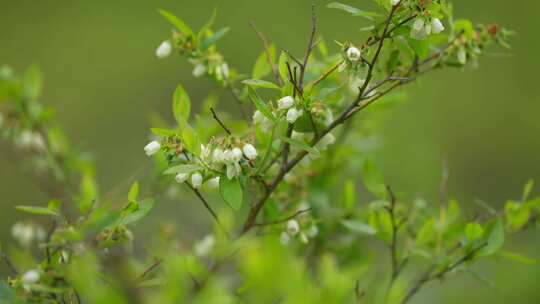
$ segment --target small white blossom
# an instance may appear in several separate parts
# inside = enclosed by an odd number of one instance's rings
[[[317,225],[313,224],[308,228],[308,229],[307,233],[308,237],[313,238],[317,236],[319,232]]]
[[[172,50],[172,45],[170,41],[168,40],[164,41],[159,45],[159,46],[156,51],[156,56],[160,59],[168,57],[171,54]]]
[[[335,136],[331,133],[329,133],[322,137],[321,139],[317,145],[320,149],[325,150],[327,147],[335,142]]]
[[[261,127],[262,131],[268,131],[272,126],[272,122],[265,116],[260,111],[256,110],[253,115],[253,122]]]
[[[205,159],[209,157],[210,155],[210,149],[204,145],[202,143],[201,145],[201,153],[200,155],[202,159]]]
[[[299,236],[300,241],[304,244],[310,243],[309,242],[309,240],[307,236],[304,232],[301,232]]]
[[[358,61],[361,57],[361,52],[358,48],[354,47],[349,47],[346,52],[347,56],[347,57],[350,61],[354,62]]]
[[[300,231],[300,227],[298,222],[296,220],[292,219],[292,220],[287,221],[286,225],[286,229],[288,233],[292,236],[296,235]]]
[[[243,152],[247,159],[254,160],[257,156],[257,152],[254,146],[248,143],[243,146]]]
[[[392,0],[390,1],[392,5],[393,6],[397,5],[400,1],[401,0]]]
[[[215,239],[213,235],[207,235],[202,239],[194,245],[194,250],[196,255],[200,257],[202,257],[206,256],[210,253],[213,248],[215,243]]]
[[[194,68],[192,72],[192,75],[197,78],[205,74],[206,72],[206,66],[200,63],[197,63]]]
[[[433,18],[431,24],[432,28],[432,32],[435,34],[437,34],[443,31],[444,31],[445,28],[441,21],[437,18]]]
[[[212,156],[212,158],[214,162],[216,162],[221,163],[225,161],[225,154],[223,150],[219,148],[217,148],[213,151]]]
[[[161,146],[159,142],[157,141],[152,141],[144,147],[144,150],[147,156],[150,156],[156,153],[160,150]]]
[[[231,179],[240,174],[241,174],[241,168],[238,162],[231,162],[233,163],[228,163],[226,167],[227,167],[226,173],[228,179]]]
[[[176,182],[181,183],[183,183],[188,179],[189,175],[184,173],[178,173],[175,177]]]
[[[286,96],[278,100],[278,109],[283,110],[291,108],[294,104],[295,101],[293,97],[291,96]]]
[[[34,240],[35,236],[35,232],[33,227],[31,224],[27,224],[19,222],[12,226],[11,233],[13,238],[19,242],[23,247],[27,247],[31,245],[31,244]]]
[[[23,288],[27,290],[30,290],[30,286],[28,285],[35,284],[39,281],[40,277],[40,271],[37,269],[32,269],[34,270],[30,270],[24,273],[21,278],[23,284]]]
[[[23,148],[35,149],[39,151],[43,151],[47,149],[46,148],[45,142],[41,134],[31,131],[26,130],[21,133],[19,138],[18,141],[19,146]]]
[[[241,149],[237,147],[236,147],[232,149],[230,159],[231,161],[236,162],[240,161],[242,158],[243,153]]]
[[[207,186],[211,189],[215,189],[219,187],[220,178],[219,176],[208,180],[206,183]]]
[[[280,235],[280,243],[285,246],[287,246],[289,244],[290,240],[291,239],[289,234],[287,232],[283,231]]]
[[[195,189],[199,189],[202,185],[203,178],[201,174],[197,172],[193,174],[192,173],[191,180],[192,185]]]
[[[424,27],[425,22],[424,21],[422,18],[417,18],[413,24],[413,29],[418,31],[423,29]]]
[[[303,110],[297,110],[296,108],[293,108],[289,109],[286,116],[286,120],[291,124],[295,122],[298,118],[302,116],[303,112]]]

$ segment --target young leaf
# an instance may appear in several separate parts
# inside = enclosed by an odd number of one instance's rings
[[[31,100],[38,98],[41,93],[42,87],[42,80],[40,71],[37,66],[31,66],[26,72],[23,79],[22,84],[22,92],[23,96]]]
[[[142,201],[137,203],[138,208],[128,214],[124,217],[122,223],[127,224],[132,223],[138,221],[147,215],[153,207],[154,205],[154,200],[152,199],[146,199]]]
[[[14,209],[25,212],[33,214],[42,215],[52,215],[56,216],[60,215],[56,212],[48,208],[36,206],[27,206],[19,205],[14,207],[16,208]]]
[[[252,79],[261,79],[268,75],[272,72],[272,69],[269,63],[268,57],[266,51],[263,51],[259,56],[257,59],[253,68],[252,75]],[[272,63],[274,61],[275,53],[275,48],[273,45],[269,46],[269,51],[271,55],[270,61],[271,59]]]
[[[487,245],[481,249],[478,253],[479,256],[485,256],[493,254],[500,250],[504,244],[505,236],[504,226],[500,218],[497,218],[487,223],[484,235],[486,236]]]
[[[189,36],[193,36],[193,32],[191,28],[184,22],[180,19],[171,13],[165,10],[159,9],[158,12],[166,19],[179,31],[185,35],[189,37]]]
[[[200,153],[201,148],[201,144],[198,135],[194,129],[187,122],[183,120],[180,120],[179,123],[181,131],[181,135],[183,142],[188,150],[192,153],[198,156]]]
[[[342,220],[341,222],[343,226],[344,226],[353,232],[363,234],[371,235],[375,235],[377,232],[377,230],[371,226],[365,223],[359,222],[361,221],[351,220]]]
[[[534,186],[534,180],[530,179],[526,184],[523,191],[522,202],[528,201],[527,200],[530,194],[531,193]]]
[[[209,48],[209,47],[213,45],[227,34],[230,28],[229,27],[225,27],[217,31],[217,32],[203,40],[203,41],[201,45],[201,50],[205,50]]]
[[[327,4],[328,9],[329,8],[339,9],[347,12],[353,15],[354,16],[360,16],[365,18],[369,20],[373,20],[373,17],[375,17],[379,16],[379,14],[371,12],[367,12],[352,6],[344,4],[337,2],[334,2]]]
[[[174,92],[173,97],[173,110],[174,116],[177,122],[179,122],[182,120],[187,122],[189,120],[191,107],[191,101],[189,96],[181,85],[178,85]]]
[[[375,166],[372,161],[368,159],[365,161],[362,172],[363,181],[365,186],[371,193],[377,197],[381,198],[385,197],[386,193],[386,187],[384,181],[383,175]]]
[[[425,222],[418,232],[416,237],[416,241],[415,242],[417,246],[423,246],[428,244],[432,241],[434,234],[434,229],[435,219],[431,218]]]
[[[204,36],[207,32],[212,26],[216,18],[218,9],[215,7],[210,18],[209,19],[203,26],[200,30],[198,34],[198,40],[201,41],[204,37]]]
[[[499,250],[498,255],[507,259],[510,260],[523,264],[529,265],[533,265],[537,263],[537,260],[522,255],[507,251],[500,251]]]
[[[472,223],[468,223],[465,228],[465,234],[466,238],[470,241],[474,241],[483,237],[484,233],[484,229],[483,228],[479,223],[474,222]]]
[[[303,150],[305,150],[310,153],[314,156],[316,157],[320,157],[320,153],[319,150],[309,145],[302,141],[286,137],[283,137],[282,140],[294,146]]]
[[[242,83],[251,87],[256,88],[265,88],[272,89],[281,90],[281,88],[275,84],[271,82],[263,80],[255,79],[247,79],[243,81],[242,82]]]
[[[234,210],[239,210],[242,204],[243,196],[243,190],[239,180],[235,177],[236,178],[228,179],[227,175],[222,175],[220,178],[219,188],[222,199]]]
[[[131,201],[136,201],[139,193],[139,184],[136,180],[132,185],[129,191],[128,196],[128,201],[133,202]]]
[[[198,171],[204,168],[200,167],[202,166],[190,164],[188,165],[180,165],[174,166],[165,170],[163,174],[167,175],[183,173],[184,174],[189,174],[195,171]]]
[[[278,64],[279,74],[284,83],[287,83],[289,77],[287,65],[288,57],[287,53],[283,52],[280,55],[278,62]]]
[[[248,93],[251,100],[254,104],[258,111],[262,113],[265,117],[272,121],[275,121],[275,118],[268,106],[266,104],[260,97],[254,88],[250,87],[248,87]]]

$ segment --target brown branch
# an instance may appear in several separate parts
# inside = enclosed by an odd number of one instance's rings
[[[265,35],[257,29],[257,28],[254,21],[250,21],[249,24],[253,29],[262,42],[263,43],[264,51],[265,51],[268,63],[270,66],[275,79],[278,84],[278,85],[282,86],[283,82],[281,78],[279,73],[278,68],[274,62],[273,63],[272,58],[268,41]]]
[[[231,132],[222,121],[218,116],[213,108],[214,107],[210,107],[210,111],[211,111],[213,117],[218,123],[225,131],[228,135],[229,135],[233,134]]]
[[[315,41],[315,37],[317,29],[317,17],[315,9],[315,3],[313,2],[311,7],[312,19],[311,29],[311,33],[306,51],[304,58],[303,64],[301,65],[300,76],[300,77],[297,83],[298,83],[301,92],[303,93],[304,82],[305,72],[306,71],[309,58],[313,49],[316,44]]]
[[[193,187],[190,183],[186,182],[184,183],[194,192],[196,196],[200,199],[204,206],[214,219],[220,228],[229,239],[229,233],[221,223],[218,216],[215,211],[214,211],[206,200],[202,195],[199,190]]]
[[[148,266],[138,277],[137,280],[139,280],[139,281],[143,279],[151,272],[160,265],[163,261],[162,259],[156,258],[155,258],[153,263]]]

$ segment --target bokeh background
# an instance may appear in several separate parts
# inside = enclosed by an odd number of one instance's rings
[[[170,119],[170,95],[179,82],[188,88],[194,102],[201,101],[210,93],[223,96],[222,108],[232,105],[226,94],[213,86],[207,79],[192,79],[189,64],[175,56],[164,60],[155,59],[154,50],[169,35],[170,27],[156,12],[156,8],[166,8],[196,27],[201,26],[216,5],[220,7],[217,25],[230,25],[232,30],[219,45],[229,62],[241,71],[248,72],[261,50],[260,42],[247,23],[253,19],[273,42],[296,53],[303,52],[309,29],[309,0],[151,0],[82,1],[64,0],[0,0],[0,64],[8,64],[20,72],[31,64],[39,64],[45,77],[44,102],[55,109],[57,117],[73,142],[91,151],[97,163],[99,180],[103,193],[120,184],[126,188],[136,172],[140,175],[150,163],[141,149],[148,140],[148,114],[154,111]],[[519,198],[524,184],[530,177],[540,182],[540,89],[537,70],[540,66],[539,1],[478,0],[474,1],[455,0],[456,15],[487,23],[495,21],[518,32],[512,39],[513,50],[509,52],[493,51],[482,60],[479,69],[440,71],[407,89],[412,100],[387,114],[383,125],[384,147],[376,159],[394,186],[404,192],[434,197],[437,193],[443,160],[447,160],[449,171],[449,192],[463,203],[473,203],[475,198],[500,207],[507,198]],[[479,266],[496,286],[490,287],[465,276],[451,279],[442,287],[434,283],[416,299],[416,303],[539,303],[540,266],[516,264],[512,262],[491,260]],[[47,199],[24,175],[17,164],[2,157],[6,143],[0,143],[0,239],[2,243],[9,241],[9,227],[24,216],[11,208],[17,204],[39,204]],[[362,22],[339,11],[323,8],[328,1],[319,1],[320,34],[340,40],[363,41]],[[149,221],[149,229],[158,221],[184,222],[185,229],[196,232],[205,214],[187,197],[185,201],[159,204]],[[539,233],[522,233],[507,244],[509,249],[540,260]],[[349,0],[344,2],[360,7],[369,0]]]

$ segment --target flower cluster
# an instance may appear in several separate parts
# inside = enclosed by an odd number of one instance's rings
[[[303,213],[304,214],[299,214],[296,218],[288,220],[285,224],[284,230],[280,233],[280,241],[284,246],[288,245],[293,238],[298,238],[303,244],[307,244],[310,238],[314,238],[318,235],[319,231],[317,226],[310,217]],[[298,212],[304,212],[309,210],[309,204],[305,202],[298,207]]]
[[[299,104],[293,96],[285,96],[277,101],[277,108],[273,112],[274,116],[280,117],[284,116],[287,122],[293,125],[304,113],[303,109],[301,109]],[[256,110],[253,115],[252,119],[255,124],[260,126],[263,131],[267,131],[271,128],[273,124],[271,120],[258,110]]]
[[[433,34],[437,34],[443,32],[445,28],[443,24],[440,19],[433,17],[417,17],[414,22],[410,33],[411,37],[418,40],[422,40],[426,39],[429,35]]]

